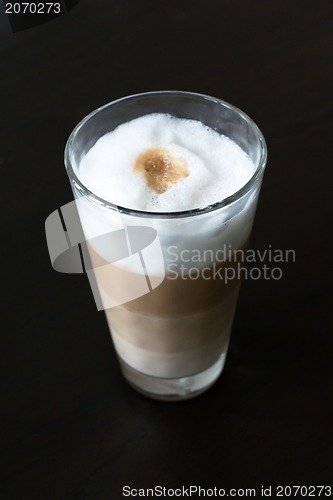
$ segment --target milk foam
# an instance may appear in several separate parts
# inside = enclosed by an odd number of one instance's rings
[[[125,207],[144,211],[163,212],[171,212],[204,207],[228,197],[240,189],[253,175],[255,166],[245,152],[235,142],[197,121],[176,118],[168,114],[149,114],[123,124],[100,138],[81,161],[79,168],[79,176],[84,185],[93,193],[109,202]],[[181,159],[187,165],[189,174],[168,187],[165,192],[158,193],[148,186],[145,176],[139,171],[134,169],[136,159],[146,151],[153,148],[161,148],[169,152],[173,157]]]

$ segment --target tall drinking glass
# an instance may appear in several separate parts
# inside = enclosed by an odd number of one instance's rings
[[[86,257],[89,279],[100,309],[104,309],[123,375],[132,386],[140,392],[155,399],[174,400],[190,398],[208,389],[218,378],[225,363],[241,278],[239,270],[250,235],[267,156],[264,138],[254,122],[244,113],[230,104],[209,96],[181,91],[161,91],[134,95],[112,102],[93,112],[77,125],[69,138],[65,152],[65,163],[86,240]],[[252,178],[235,193],[210,205],[185,211],[162,212],[144,211],[116,205],[112,199],[102,199],[84,184],[80,175],[80,162],[101,137],[122,124],[151,113],[166,113],[175,117],[196,120],[231,139],[248,155],[255,167]]]

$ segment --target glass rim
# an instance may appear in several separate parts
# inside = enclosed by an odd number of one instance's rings
[[[189,91],[165,90],[163,91],[151,91],[129,95],[112,101],[96,109],[84,117],[75,127],[72,131],[66,143],[64,157],[65,167],[71,182],[77,185],[83,191],[84,195],[88,197],[98,204],[122,214],[145,218],[160,218],[167,219],[191,217],[215,211],[221,208],[229,205],[240,199],[251,190],[263,173],[267,162],[267,146],[263,134],[254,121],[245,113],[235,106],[218,98],[203,94]],[[193,96],[214,102],[232,110],[240,116],[251,126],[254,131],[260,147],[260,156],[257,167],[249,180],[238,190],[223,199],[203,207],[178,211],[159,212],[147,211],[125,207],[116,204],[102,198],[86,187],[75,172],[70,157],[71,147],[79,130],[93,117],[105,109],[121,102],[137,98],[154,95],[161,95],[164,94]]]

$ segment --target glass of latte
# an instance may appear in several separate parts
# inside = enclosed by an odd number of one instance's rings
[[[240,110],[219,99],[195,93],[178,91],[158,91],[129,96],[110,103],[88,115],[73,131],[66,145],[65,162],[85,238],[84,261],[98,309],[104,309],[123,375],[137,391],[154,398],[173,401],[190,398],[208,389],[221,374],[225,362],[241,279],[239,271],[248,244],[267,156],[264,138],[254,122]]]

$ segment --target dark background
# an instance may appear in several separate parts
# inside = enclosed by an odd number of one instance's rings
[[[332,478],[332,239],[333,2],[320,0],[191,0],[162,2],[130,0],[83,0],[56,20],[14,33],[0,3],[0,156],[1,188],[2,313],[0,397],[0,498],[8,500],[70,499],[87,500],[121,499],[124,484],[136,488],[163,486],[171,488],[194,485],[210,488],[256,488],[259,498],[261,485],[328,485]],[[145,399],[130,388],[120,374],[103,313],[96,310],[87,279],[81,275],[63,275],[52,271],[45,242],[44,221],[51,212],[73,199],[63,165],[63,149],[70,131],[88,112],[116,98],[143,91],[164,89],[190,90],[219,97],[246,111],[257,123],[267,139],[269,158],[251,243],[252,249],[295,249],[297,262],[284,264],[282,280],[244,281],[225,370],[217,383],[200,398],[173,404]]]

